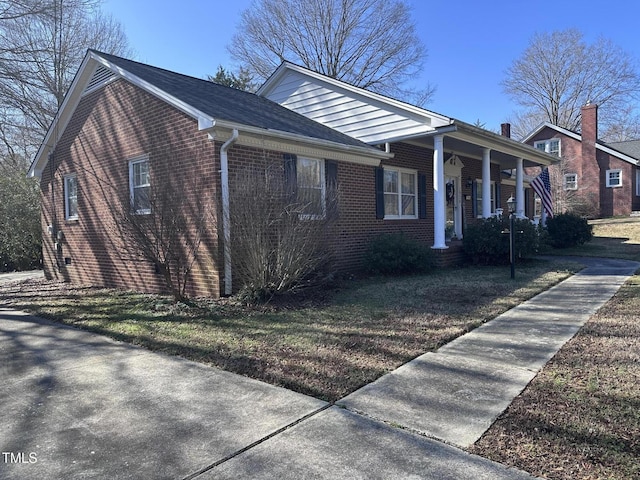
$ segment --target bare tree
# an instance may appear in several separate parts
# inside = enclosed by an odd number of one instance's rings
[[[502,83],[504,90],[514,101],[526,110],[521,115],[525,117],[541,118],[555,125],[572,130],[579,130],[581,107],[589,101],[600,105],[599,117],[605,133],[610,124],[615,123],[616,112],[631,105],[640,96],[640,77],[635,59],[608,39],[601,38],[591,44],[587,44],[582,33],[574,29],[535,35],[522,55],[507,70],[506,77]]]
[[[195,182],[191,185],[182,185],[181,180],[169,175],[154,175],[142,201],[146,210],[142,214],[128,195],[121,198],[121,207],[115,210],[116,222],[124,239],[125,252],[130,252],[154,264],[164,280],[166,286],[176,301],[186,301],[190,275],[197,259],[203,236],[207,229],[212,229],[215,222],[212,205],[207,202],[206,197],[198,193],[205,190],[205,185]]]
[[[1,121],[4,127],[5,144],[13,142],[12,136],[28,137],[32,152],[40,142],[62,102],[87,49],[94,48],[116,54],[128,53],[127,39],[119,23],[99,10],[99,0],[24,0],[16,2],[4,2],[0,8],[0,103],[3,107]]]
[[[234,59],[258,81],[266,79],[283,60],[291,61],[323,74],[372,91],[404,99],[420,105],[428,101],[435,90],[431,87],[415,91],[401,86],[421,71],[426,55],[425,47],[417,35],[415,24],[411,18],[410,9],[406,2],[399,0],[310,0],[302,2],[298,0],[258,0],[242,13],[238,31],[228,49]]]

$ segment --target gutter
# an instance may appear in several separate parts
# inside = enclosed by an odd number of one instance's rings
[[[232,275],[231,252],[230,210],[229,185],[229,172],[227,150],[235,143],[238,138],[238,129],[233,129],[232,135],[221,147],[220,153],[221,171],[222,204],[223,216],[223,243],[224,265],[224,294],[228,296],[232,294]]]

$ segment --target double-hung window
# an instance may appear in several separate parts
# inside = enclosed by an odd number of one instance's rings
[[[326,195],[325,162],[323,160],[300,157],[297,160],[296,170],[297,184],[297,197],[299,202],[302,202],[303,208],[302,214],[308,218],[323,218],[326,213]]]
[[[622,186],[622,171],[619,169],[606,170],[606,187],[610,187],[613,188]]]
[[[546,140],[538,141],[534,142],[534,147],[537,149],[558,157],[561,156],[561,148],[560,139],[553,138]]]
[[[573,173],[569,173],[564,175],[564,189],[567,190],[577,190],[578,188],[578,183],[577,174]]]
[[[417,219],[417,172],[414,170],[384,167],[384,219]]]
[[[65,220],[78,220],[78,195],[77,178],[76,174],[64,175],[64,189],[65,211]]]
[[[483,202],[483,195],[482,180],[477,180],[476,197],[476,206],[477,218],[482,218],[484,213],[482,208]],[[495,212],[496,206],[496,189],[495,182],[491,180],[490,193],[490,210],[489,214]]]
[[[151,213],[150,189],[150,185],[149,162],[147,156],[129,161],[129,175],[130,191],[131,207],[133,212],[139,214],[147,214]]]

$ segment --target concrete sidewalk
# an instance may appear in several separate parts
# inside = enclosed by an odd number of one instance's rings
[[[469,454],[449,444],[465,446],[475,441],[539,369],[618,288],[640,264],[618,261],[585,260],[590,268],[433,353],[426,354],[338,402],[338,406],[240,376],[178,358],[170,357],[0,307],[0,479],[140,478],[145,479],[216,478],[332,478],[517,479],[532,478],[527,474]]]

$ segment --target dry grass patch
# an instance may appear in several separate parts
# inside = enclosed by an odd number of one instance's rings
[[[558,249],[547,252],[552,254],[618,258],[636,261],[640,261],[640,217],[626,217],[622,218],[614,218],[593,220],[589,222],[593,227],[594,236],[592,241],[580,246],[564,249]]]
[[[557,480],[582,479],[623,479],[640,478],[640,316],[640,276],[636,275],[564,346],[473,448],[473,452],[497,461],[523,469],[535,475]]]
[[[510,280],[508,268],[481,267],[444,270],[426,276],[372,279],[357,282],[303,301],[250,309],[232,301],[201,301],[194,305],[174,304],[166,297],[45,282],[29,282],[0,288],[0,301],[64,323],[91,330],[124,341],[209,364],[330,401],[338,399],[423,353],[436,348],[555,284],[577,269],[576,264],[533,262],[518,269],[516,281]]]

